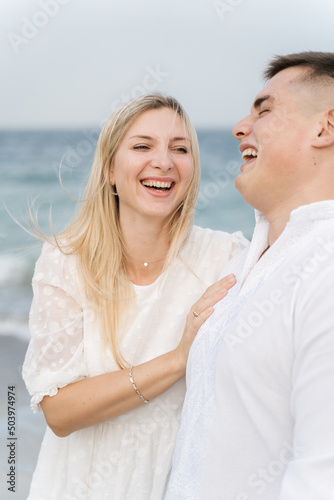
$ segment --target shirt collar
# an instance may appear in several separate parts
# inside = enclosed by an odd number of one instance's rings
[[[298,207],[291,212],[290,217],[288,224],[289,226],[295,224],[304,223],[309,220],[310,221],[322,220],[327,219],[334,218],[334,200],[326,200],[303,205]],[[268,221],[263,213],[256,209],[255,210],[255,214],[256,224],[264,225],[268,225]]]

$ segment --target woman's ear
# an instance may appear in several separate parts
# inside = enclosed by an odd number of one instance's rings
[[[326,147],[334,145],[334,108],[331,108],[322,113],[319,121],[316,128],[316,132],[314,135],[312,146],[319,148]]]
[[[112,161],[109,167],[105,171],[105,179],[106,183],[112,186],[116,185],[115,184],[114,172],[114,168],[113,161]]]
[[[114,186],[116,184],[114,174],[114,169],[111,167],[109,171],[109,179],[110,185]]]

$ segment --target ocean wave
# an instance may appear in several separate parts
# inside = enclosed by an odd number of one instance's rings
[[[26,318],[7,318],[3,319],[0,319],[0,336],[7,336],[16,337],[27,342],[29,341],[30,337],[28,321]]]
[[[30,285],[34,270],[35,260],[30,256],[16,255],[10,254],[0,254],[0,287],[9,286],[26,285]]]

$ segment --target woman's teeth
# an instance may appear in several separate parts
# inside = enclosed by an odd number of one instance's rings
[[[172,184],[173,183],[169,181],[163,182],[164,181],[148,180],[144,180],[140,182],[145,186],[151,188],[168,190],[171,188]]]

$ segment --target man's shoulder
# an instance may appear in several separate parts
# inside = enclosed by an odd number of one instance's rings
[[[285,302],[285,307],[290,307],[294,304],[293,310],[305,312],[305,304],[309,304],[312,309],[320,301],[333,296],[334,292],[334,225],[333,232],[327,232],[315,231],[310,233],[304,237],[289,249],[288,256],[282,262],[280,266],[276,269],[274,283],[276,288],[283,290],[286,297],[290,297],[290,300]]]
[[[291,249],[290,256],[284,266],[292,270],[298,271],[298,274],[310,275],[316,272],[320,272],[325,269],[331,269],[334,264],[334,223],[333,225],[333,233],[322,233],[318,231],[311,233],[301,240],[295,247]]]

